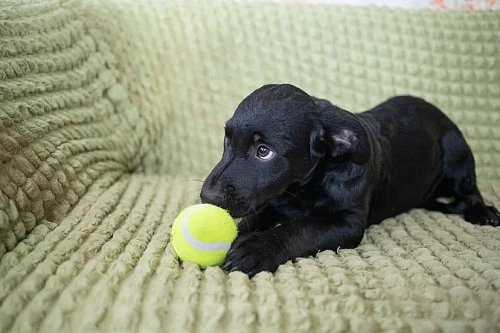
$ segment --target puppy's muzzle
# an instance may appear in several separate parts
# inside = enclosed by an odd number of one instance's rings
[[[212,204],[222,208],[228,210],[233,217],[236,218],[241,217],[245,215],[250,211],[253,206],[246,198],[240,196],[233,185],[227,185],[223,186],[211,185],[210,182],[205,182],[200,193],[200,197],[202,202]]]
[[[224,196],[222,195],[220,191],[214,190],[214,188],[212,187],[203,186],[200,195],[201,200],[203,203],[207,203],[212,204],[217,206],[221,206],[224,200]]]

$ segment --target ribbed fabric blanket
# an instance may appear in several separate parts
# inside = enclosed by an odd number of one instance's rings
[[[473,225],[456,216],[416,209],[369,228],[357,249],[323,252],[282,265],[275,274],[262,273],[251,279],[239,272],[228,274],[216,267],[201,271],[196,265],[178,262],[169,243],[170,224],[181,209],[197,201],[201,181],[221,156],[223,126],[243,97],[264,83],[288,82],[353,112],[363,111],[396,94],[420,95],[446,112],[461,128],[475,154],[480,187],[488,203],[500,207],[500,12],[416,11],[383,8],[221,1],[98,0],[84,1],[5,0],[0,2],[0,332],[408,332],[500,332],[500,228]]]

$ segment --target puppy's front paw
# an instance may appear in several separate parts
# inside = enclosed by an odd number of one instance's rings
[[[241,234],[233,243],[229,251],[222,269],[230,271],[241,271],[247,274],[251,277],[262,271],[267,271],[274,272],[280,264],[284,263],[287,259],[284,250],[278,242],[276,236],[267,232],[259,232],[255,233],[249,233]]]

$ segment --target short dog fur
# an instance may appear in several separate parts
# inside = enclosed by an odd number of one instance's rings
[[[475,163],[471,150],[456,125],[436,107],[419,98],[408,96],[394,97],[366,112],[354,114],[333,105],[326,100],[313,97],[295,86],[274,84],[261,87],[244,99],[226,124],[223,156],[205,181],[200,195],[203,202],[211,203],[226,209],[236,218],[242,218],[238,226],[240,234],[232,245],[224,265],[225,270],[244,272],[252,276],[262,271],[275,271],[281,263],[329,249],[353,248],[359,245],[368,226],[414,208],[419,208],[463,215],[465,220],[477,224],[499,226],[500,214],[496,208],[485,204],[476,184]],[[442,197],[449,198],[449,203],[442,202]]]

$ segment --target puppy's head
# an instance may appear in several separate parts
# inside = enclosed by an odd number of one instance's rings
[[[291,85],[265,85],[252,93],[241,102],[232,118],[228,120],[225,127],[224,152],[221,160],[205,180],[201,193],[201,200],[226,208],[236,218],[255,212],[271,200],[282,194],[291,184],[307,182],[318,162],[326,155],[333,157],[346,155],[357,146],[360,141],[354,130],[345,124],[350,123],[343,118],[353,116],[348,113],[342,114],[340,123],[331,117],[335,118],[333,114],[323,118],[324,109],[330,107],[340,110],[336,114],[343,111],[334,107],[327,101],[314,98],[298,88]],[[332,126],[324,121],[337,123]]]

